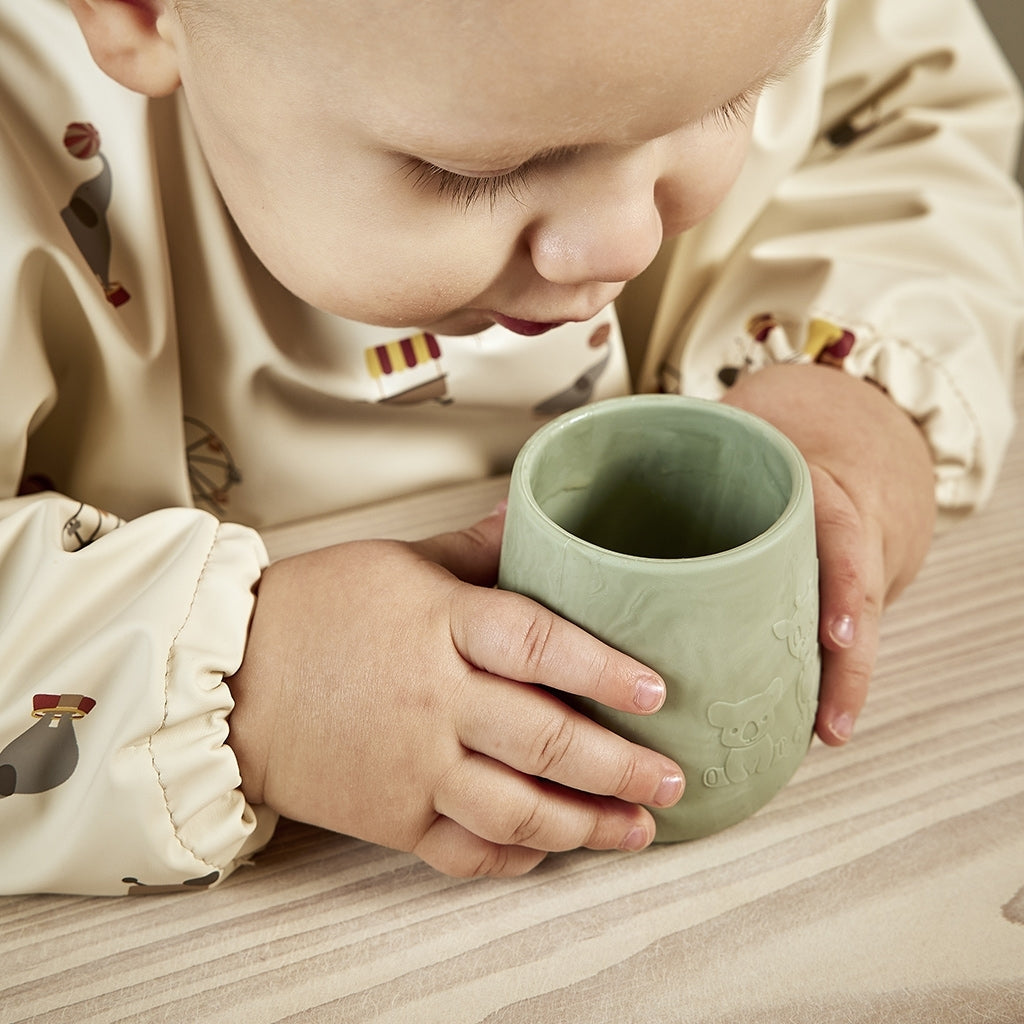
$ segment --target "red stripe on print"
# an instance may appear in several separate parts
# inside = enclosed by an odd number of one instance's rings
[[[404,338],[400,340],[401,350],[408,368],[412,368],[416,366],[418,361],[414,348],[412,338]]]

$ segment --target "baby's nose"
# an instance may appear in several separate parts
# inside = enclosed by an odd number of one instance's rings
[[[653,182],[620,179],[585,191],[583,182],[570,201],[535,224],[529,242],[533,264],[542,277],[555,284],[574,285],[596,282],[621,284],[634,278],[652,262],[661,244],[663,234],[661,218],[654,200]]]

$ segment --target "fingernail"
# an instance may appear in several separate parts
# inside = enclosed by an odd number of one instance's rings
[[[634,698],[635,703],[640,710],[646,712],[651,712],[661,707],[666,697],[666,685],[658,676],[644,676],[637,683]]]
[[[842,742],[846,742],[851,738],[854,726],[854,719],[849,713],[844,712],[828,724],[828,728],[834,737]]]
[[[508,504],[508,500],[507,498],[500,501],[491,512],[489,516],[496,516],[506,512]]]
[[[842,615],[833,620],[829,628],[829,636],[836,645],[843,648],[849,648],[853,644],[855,637],[855,630],[853,618],[848,615]]]
[[[684,777],[678,773],[673,773],[663,778],[654,796],[654,806],[667,807],[678,801],[682,794],[685,782]]]
[[[633,852],[644,849],[648,845],[650,840],[646,829],[638,826],[632,829],[625,837],[620,845],[621,850]]]

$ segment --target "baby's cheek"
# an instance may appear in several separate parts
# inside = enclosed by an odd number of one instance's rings
[[[354,321],[392,327],[433,325],[474,303],[491,282],[480,274],[482,263],[468,260],[463,264],[451,258],[451,252],[435,252],[426,244],[394,248],[372,244],[372,234],[367,234],[364,245],[354,245],[342,251],[326,252],[322,258],[308,259],[309,253],[288,254],[280,263],[280,272],[273,266],[267,267],[289,291],[316,308]],[[473,325],[473,331],[489,326],[487,322]]]
[[[678,163],[656,185],[656,199],[666,236],[676,235],[689,230],[709,217],[723,201],[736,181],[749,151],[751,134],[749,126],[737,126],[724,136],[717,127],[707,129],[710,135],[705,144],[689,148],[678,157]]]

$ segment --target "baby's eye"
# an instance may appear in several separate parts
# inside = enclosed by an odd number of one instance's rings
[[[412,157],[408,162],[406,175],[417,190],[431,190],[439,197],[445,199],[465,211],[486,198],[492,207],[503,194],[509,195],[517,202],[522,202],[518,191],[527,182],[527,170],[525,166],[492,176],[472,176],[459,174]]]

